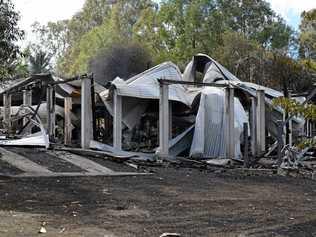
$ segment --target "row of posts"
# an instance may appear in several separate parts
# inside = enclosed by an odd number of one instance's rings
[[[10,93],[4,93],[3,96],[4,114],[4,120],[3,118],[4,125],[8,130],[10,132],[12,128],[11,116],[11,112],[12,96]],[[23,105],[26,106],[31,106],[32,104],[32,90],[23,90]],[[23,121],[23,125],[24,125],[28,122],[26,118],[24,118]],[[30,128],[27,128],[26,134],[27,134],[31,133]]]
[[[90,146],[90,142],[93,138],[93,123],[92,99],[91,88],[92,84],[91,82],[91,78],[82,78],[81,81],[81,147],[84,149],[88,149]],[[55,134],[55,91],[54,86],[47,86],[47,98],[48,124],[47,128],[48,134],[51,140],[54,140]],[[64,100],[64,145],[72,145],[72,133],[73,127],[71,121],[71,115],[73,100],[72,102],[72,97],[65,97]]]
[[[92,84],[91,82],[91,78],[82,78],[81,81],[81,147],[84,149],[88,149],[90,146],[90,142],[93,138],[93,122],[92,99],[91,88]],[[55,91],[54,86],[47,86],[47,97],[48,125],[47,129],[50,139],[54,141],[55,133]],[[65,97],[64,102],[64,145],[72,145],[72,133],[73,127],[71,121],[72,101],[72,97]]]
[[[93,128],[92,103],[91,86],[92,86],[90,78],[82,78],[81,81],[81,147],[84,149],[88,149],[90,146],[90,142],[93,138]],[[47,100],[48,122],[48,134],[52,141],[55,136],[55,97],[54,86],[48,86],[47,91]],[[72,145],[72,133],[73,127],[71,121],[71,116],[72,106],[73,102],[71,97],[65,97],[64,102],[64,145]]]
[[[259,155],[265,151],[265,96],[263,90],[258,90],[256,98],[253,96],[250,113],[250,126],[251,148],[252,154]],[[162,157],[168,157],[169,153],[169,143],[171,127],[171,107],[169,101],[169,85],[161,82],[160,87],[159,114],[159,155]],[[81,86],[81,147],[86,149],[89,148],[90,142],[93,138],[93,126],[91,88],[91,78],[83,78]],[[226,136],[226,156],[229,158],[235,158],[235,137],[234,118],[235,114],[234,103],[234,88],[229,86],[225,90],[226,97],[225,100],[225,122],[226,126],[225,130]],[[119,150],[122,150],[122,97],[114,89],[113,134],[113,147]],[[49,137],[53,140],[55,136],[55,86],[47,86],[47,111],[48,115],[47,122],[47,130]],[[71,144],[72,136],[71,112],[72,108],[72,97],[66,97],[64,101],[65,124],[64,137],[64,142],[67,146]],[[4,123],[10,130],[11,126],[10,116],[11,118],[11,94],[5,93],[3,98],[4,100]],[[23,90],[23,104],[27,106],[32,105],[32,92],[29,90]]]
[[[250,114],[251,150],[253,155],[257,156],[262,154],[265,150],[266,127],[265,122],[265,95],[263,90],[258,90],[256,97],[252,97],[252,104]],[[171,138],[170,133],[172,124],[171,115],[171,106],[169,100],[169,85],[165,83],[161,83],[160,86],[159,113],[159,156],[167,158],[169,154],[169,139]],[[224,90],[226,95],[225,102],[225,120],[226,128],[225,126],[226,148],[226,156],[229,158],[236,158],[235,149],[235,135],[234,118],[235,114],[234,99],[234,87],[228,87]],[[113,143],[115,149],[122,150],[122,96],[119,95],[116,89],[114,89],[114,100],[113,123]]]
[[[91,78],[82,78],[81,99],[81,147],[86,149],[90,147],[90,142],[93,138],[93,124],[92,111]],[[47,128],[47,133],[50,139],[50,141],[54,141],[55,137],[55,123],[56,115],[55,106],[56,104],[55,87],[54,85],[48,85],[46,90]],[[64,141],[65,145],[71,145],[72,141],[72,129],[73,129],[71,121],[72,99],[71,97],[66,97],[64,100],[64,117],[65,121],[64,132]],[[4,120],[3,118],[4,125],[8,130],[10,132],[12,128],[11,113],[11,107],[12,95],[9,93],[3,93],[4,116]],[[32,90],[23,90],[23,106],[32,106]],[[26,129],[25,134],[30,134],[32,126],[28,126]],[[28,122],[28,118],[23,118],[23,126]]]

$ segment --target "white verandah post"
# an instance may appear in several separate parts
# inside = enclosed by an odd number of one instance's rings
[[[10,134],[12,125],[11,120],[11,94],[7,93],[3,94],[3,99],[4,115],[4,124],[8,130],[8,131]]]
[[[89,78],[83,78],[81,84],[81,147],[84,149],[88,149],[90,146],[90,142],[93,138],[92,109],[91,87],[91,79]]]
[[[32,106],[32,90],[23,90],[23,105],[26,106]],[[32,128],[30,125],[27,129],[26,127],[25,134],[30,134],[32,129]],[[28,119],[27,118],[23,118],[23,126],[25,126],[28,121]]]
[[[266,129],[265,124],[266,126],[265,117],[265,94],[264,90],[258,90],[257,93],[257,103],[256,107],[257,113],[256,117],[257,123],[256,122],[257,145],[257,149],[258,155],[262,155],[263,152],[264,154],[266,147],[266,141],[265,143],[266,135]]]
[[[169,153],[169,136],[170,132],[169,127],[169,123],[170,119],[169,114],[169,88],[168,84],[161,82],[160,85],[160,90],[159,111],[159,156],[163,158],[164,158],[168,157]]]
[[[119,149],[117,150],[122,150],[122,96],[119,95],[116,88],[114,90],[114,106],[113,125],[113,144],[114,148]]]
[[[64,144],[67,145],[71,145],[72,141],[72,127],[71,118],[72,102],[72,98],[70,97],[65,97],[64,100],[64,136]]]
[[[225,128],[226,134],[226,157],[230,159],[236,158],[235,157],[235,137],[234,118],[234,88],[229,86],[225,90],[225,95],[226,123],[226,130]]]

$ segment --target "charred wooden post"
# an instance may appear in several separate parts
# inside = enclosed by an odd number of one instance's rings
[[[228,87],[225,89],[226,95],[225,101],[226,117],[226,154],[227,158],[231,159],[235,158],[235,137],[234,118],[234,88],[232,87]]]
[[[97,129],[96,129],[97,127],[96,122],[97,124],[96,115],[96,107],[95,90],[95,85],[93,75],[91,77],[91,92],[92,108],[92,113],[93,129],[93,139],[96,140],[97,140]]]
[[[168,157],[169,153],[169,132],[170,134],[169,125],[169,119],[170,121],[169,112],[169,88],[168,84],[162,83],[160,83],[160,90],[159,111],[159,156],[163,158]]]
[[[278,164],[281,164],[282,162],[282,150],[284,146],[284,128],[283,130],[284,126],[284,122],[280,120],[278,121],[277,122],[277,139],[278,143],[277,152]]]
[[[121,96],[118,94],[117,89],[114,89],[114,107],[113,126],[113,144],[114,148],[119,149],[117,150],[122,150],[122,96]]]
[[[170,100],[169,105],[169,138],[171,141],[172,137],[172,103]]]
[[[308,118],[305,123],[306,123],[306,137],[310,138],[310,122]]]
[[[312,138],[313,134],[312,129],[313,131],[313,124],[311,120],[308,121],[309,125],[309,137]]]
[[[50,85],[48,85],[47,90],[47,95],[46,93],[47,98],[46,103],[47,101],[47,114],[48,112],[47,121],[47,130],[50,140],[54,141],[55,139],[55,121],[56,117],[55,110],[56,101],[55,96],[55,90],[54,86]]]
[[[252,156],[256,156],[257,154],[257,143],[256,138],[257,140],[256,127],[256,98],[252,97],[251,100],[250,118],[249,120],[250,122],[250,128],[251,146],[251,150]]]
[[[265,152],[266,146],[266,141],[265,143],[266,137],[265,112],[265,94],[264,90],[258,90],[257,93],[257,97],[256,112],[257,110],[256,117],[256,131],[257,139],[256,137],[257,143],[257,155],[261,155]]]
[[[283,144],[287,144],[287,134],[288,136],[287,131],[287,126],[283,126],[283,135],[284,133],[283,140]],[[284,120],[282,120],[285,125],[286,120],[287,122],[287,117],[288,117],[286,112],[283,110],[282,115],[282,119]]]
[[[292,146],[293,144],[293,132],[292,134],[293,130],[293,121],[290,117],[289,119],[288,126],[288,137],[289,145]],[[291,99],[291,92],[289,92],[289,99]]]
[[[32,106],[32,90],[23,90],[23,105],[26,106]],[[29,128],[25,128],[25,134],[30,134],[32,129],[32,127],[27,127]],[[23,126],[24,126],[28,123],[28,119],[27,118],[23,118]]]
[[[84,149],[88,149],[90,146],[90,141],[92,140],[93,134],[92,108],[91,89],[91,79],[87,77],[82,79],[81,86],[81,147]]]
[[[249,168],[250,166],[249,152],[249,148],[248,131],[248,123],[244,123],[243,126],[243,131],[244,147],[244,164],[245,168]]]
[[[32,106],[32,90],[23,90],[23,105],[26,106]]]
[[[11,94],[5,93],[4,95],[3,93],[3,97],[4,113],[4,124],[10,134],[12,126],[11,119]]]
[[[67,145],[71,145],[72,141],[72,128],[71,118],[72,102],[72,98],[70,97],[65,97],[64,102],[64,115],[65,113],[64,122],[64,144]]]

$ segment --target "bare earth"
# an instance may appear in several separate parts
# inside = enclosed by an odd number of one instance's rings
[[[232,172],[217,173],[184,168],[179,169],[171,168],[154,168],[151,176],[108,177],[33,178],[11,179],[0,177],[0,236],[20,237],[37,236],[91,236],[96,237],[159,236],[165,232],[175,232],[187,236],[316,236],[316,182],[311,180],[264,175],[249,176]],[[45,226],[47,234],[38,234],[41,224]]]

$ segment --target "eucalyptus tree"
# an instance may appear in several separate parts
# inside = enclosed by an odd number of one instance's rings
[[[17,24],[19,19],[19,14],[15,11],[14,6],[10,0],[0,0],[0,79],[14,75],[14,61],[18,57],[20,52],[19,48],[15,43],[23,38],[24,32],[18,28]]]

